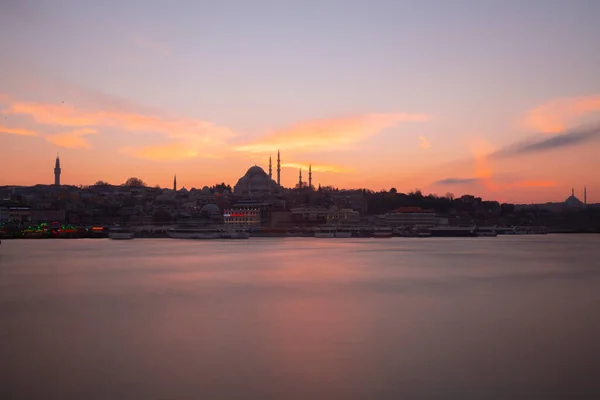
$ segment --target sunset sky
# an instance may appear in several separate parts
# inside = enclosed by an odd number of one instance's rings
[[[313,183],[352,188],[415,190],[435,193],[474,194],[488,199],[524,203],[565,200],[573,186],[580,199],[587,184],[589,202],[600,202],[600,1],[594,0],[456,0],[452,1],[350,0],[265,1],[261,0],[161,1],[5,0],[0,2],[0,185],[52,183],[54,159],[59,152],[65,184],[91,184],[101,179],[117,185],[134,175],[151,185],[171,186],[175,172],[180,186],[199,188],[223,181],[232,185],[255,163],[267,169],[269,155],[282,154],[282,184],[292,187],[298,180],[298,168],[313,165]]]

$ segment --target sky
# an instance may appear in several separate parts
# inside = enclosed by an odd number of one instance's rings
[[[86,185],[102,180],[118,185],[134,175],[153,185],[171,187],[174,173],[180,186],[201,188],[223,182],[233,185],[253,164],[268,169],[268,159],[281,151],[283,186],[292,187],[298,182],[298,169],[312,165],[313,183],[344,188],[364,188],[460,195],[466,193],[505,202],[532,203],[565,200],[573,188],[580,199],[587,185],[588,202],[600,202],[600,76],[600,23],[600,2],[593,0],[468,0],[334,0],[272,1],[261,0],[179,1],[153,0],[103,1],[51,0],[5,0],[0,3],[0,185],[28,185],[53,182],[54,157],[60,154],[63,184]]]

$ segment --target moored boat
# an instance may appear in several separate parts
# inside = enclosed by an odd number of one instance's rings
[[[220,230],[213,228],[171,228],[166,231],[167,235],[171,238],[178,239],[218,239],[222,238],[222,233]]]
[[[472,237],[476,236],[476,228],[473,226],[469,227],[449,226],[436,226],[430,228],[431,236],[436,237]]]
[[[376,238],[390,238],[393,236],[393,232],[392,229],[388,228],[378,228],[380,229],[375,229],[373,232],[373,237]]]
[[[109,234],[108,235],[109,239],[118,240],[129,240],[134,239],[135,233],[133,230],[122,227],[114,227],[109,230]]]

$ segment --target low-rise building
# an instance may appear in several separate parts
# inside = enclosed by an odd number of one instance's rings
[[[436,214],[434,210],[423,210],[419,207],[401,207],[401,208],[385,214],[384,218],[388,226],[413,226],[418,225],[431,226],[435,226],[437,222]]]
[[[260,209],[248,208],[234,208],[232,209],[225,209],[223,216],[224,225],[254,226],[261,226],[261,213]]]

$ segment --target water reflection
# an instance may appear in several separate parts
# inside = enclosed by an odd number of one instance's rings
[[[597,289],[599,282],[597,237],[551,236],[540,238],[496,238],[488,240],[319,240],[315,239],[253,240],[238,242],[201,242],[166,240],[102,241],[6,241],[0,261],[0,336],[5,350],[0,365],[0,394],[4,398],[116,399],[121,398],[177,399],[220,398],[501,398],[525,397],[562,398],[579,393],[597,393],[600,324],[595,316],[600,305]]]

